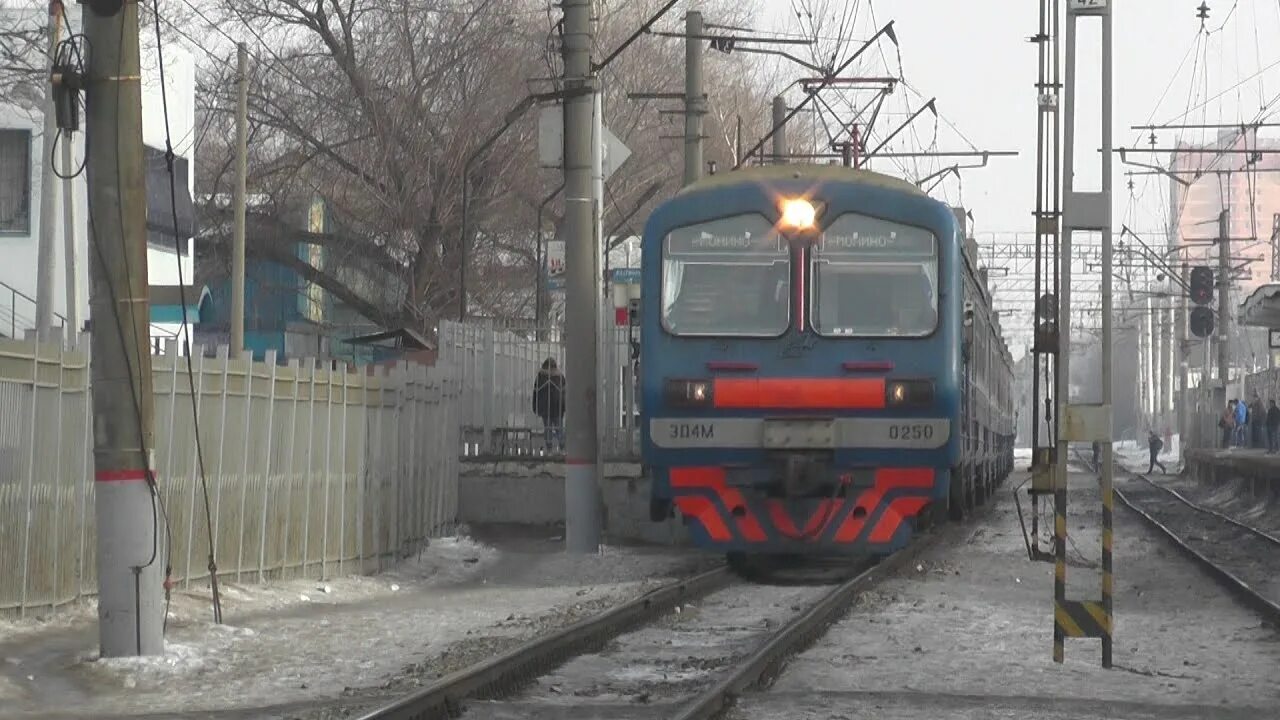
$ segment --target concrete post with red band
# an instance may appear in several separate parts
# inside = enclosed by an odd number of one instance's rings
[[[149,449],[154,447],[151,357],[148,350],[149,305],[147,287],[145,176],[143,162],[138,2],[128,2],[117,8],[83,4],[83,26],[90,65],[87,69],[86,164],[89,169],[89,209],[92,233],[90,258],[91,368],[97,537],[98,610],[101,656],[110,657],[163,654],[163,579],[167,558],[157,490],[146,469],[154,466]]]

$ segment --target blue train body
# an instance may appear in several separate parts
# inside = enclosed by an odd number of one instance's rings
[[[641,317],[641,426],[643,457],[652,477],[651,516],[659,521],[679,512],[699,546],[730,553],[887,553],[907,544],[914,528],[935,519],[959,515],[983,500],[1012,467],[1011,359],[999,335],[987,288],[953,210],[899,180],[867,171],[815,166],[774,166],[714,176],[691,186],[653,212],[644,230]],[[788,206],[799,198],[818,215],[810,226],[789,227]]]

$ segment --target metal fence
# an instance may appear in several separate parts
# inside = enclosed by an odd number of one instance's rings
[[[1180,428],[1186,448],[1222,448],[1222,430],[1217,424],[1226,407],[1226,400],[1239,399],[1248,403],[1252,403],[1254,391],[1258,393],[1265,408],[1272,398],[1280,402],[1280,368],[1235,377],[1229,387],[1227,393],[1223,393],[1220,386],[1196,387],[1179,394],[1179,399],[1186,403],[1187,428]]]
[[[220,577],[238,580],[312,576],[376,569],[421,547],[427,538],[449,532],[456,518],[461,386],[446,369],[404,365],[361,373],[294,360],[285,365],[229,357],[224,347],[211,357],[194,347],[191,373],[171,342],[164,355],[152,357],[156,412],[155,465],[169,531],[175,580],[188,585],[206,578],[210,525]],[[68,603],[96,590],[88,352],[0,339],[0,549],[0,611],[20,612]],[[208,492],[208,524],[196,452],[192,402],[199,420]]]
[[[563,371],[565,358],[562,330],[551,329],[442,322],[438,334],[440,364],[453,368],[461,383],[462,449],[463,457],[488,458],[556,456],[558,450],[546,447],[542,420],[534,413],[533,396],[539,370],[545,361],[552,358]],[[597,405],[600,452],[606,459],[621,460],[635,459],[639,450],[636,381],[637,360],[632,356],[639,330],[613,324],[613,310],[609,307],[608,324],[602,323],[598,356]],[[565,416],[566,425],[574,422],[572,415]],[[566,376],[565,383],[572,383],[574,378]]]

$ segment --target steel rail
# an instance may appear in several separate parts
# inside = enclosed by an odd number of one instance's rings
[[[1194,548],[1174,531],[1145,510],[1136,502],[1128,497],[1117,487],[1114,492],[1123,505],[1136,514],[1152,527],[1160,532],[1177,548],[1219,581],[1228,590],[1243,602],[1275,624],[1280,624],[1280,604],[1266,597],[1247,582]]]
[[[723,677],[682,707],[672,720],[708,720],[719,716],[730,708],[736,698],[749,688],[761,686],[777,675],[786,659],[803,650],[819,638],[829,627],[849,610],[857,596],[910,563],[950,534],[945,529],[961,526],[944,526],[943,530],[917,538],[909,546],[838,586],[785,625],[749,656],[740,662]]]
[[[360,720],[432,720],[459,716],[463,701],[470,699],[491,699],[510,694],[526,683],[550,671],[574,656],[600,649],[611,639],[632,628],[655,619],[676,605],[696,599],[731,583],[735,577],[726,566],[717,568],[664,586],[635,599],[573,624],[549,635],[532,640],[518,647],[448,675],[429,686],[362,716]]]
[[[1189,507],[1200,512],[1211,515],[1248,532],[1275,545],[1280,545],[1280,538],[1223,513],[1200,505],[1190,500],[1174,489],[1157,484],[1145,475],[1137,473],[1132,474],[1154,487],[1171,495]]]

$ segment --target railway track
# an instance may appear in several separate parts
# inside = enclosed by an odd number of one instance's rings
[[[1157,484],[1144,475],[1127,471],[1132,481],[1123,489],[1116,487],[1117,499],[1204,569],[1241,600],[1274,624],[1280,624],[1280,538],[1212,509],[1197,504],[1171,488]]]
[[[457,717],[463,702],[474,698],[501,697],[511,693],[572,657],[600,649],[621,633],[661,618],[676,608],[686,606],[714,592],[741,582],[727,566],[722,565],[698,574],[674,581],[547,635],[535,638],[513,649],[450,674],[417,691],[390,701],[397,696],[385,690],[369,688],[336,698],[294,701],[271,706],[182,712],[182,717],[204,720],[332,720],[355,718],[440,718]],[[166,713],[95,715],[103,720],[170,720],[175,714]],[[67,720],[84,716],[78,713],[66,715]],[[49,714],[49,720],[60,720],[64,716]]]
[[[680,606],[696,601],[735,582],[733,574],[726,565],[662,587],[640,597],[449,675],[422,689],[361,716],[363,720],[417,720],[458,717],[466,700],[501,697],[511,693],[574,656],[595,651],[628,630],[653,621]]]
[[[1132,511],[1144,522],[1166,538],[1181,552],[1206,571],[1242,602],[1261,614],[1271,623],[1280,627],[1280,538],[1218,511],[1196,503],[1175,490],[1155,482],[1142,473],[1135,471],[1116,461],[1117,476],[1126,476],[1132,481],[1125,489],[1116,484],[1115,495],[1122,505]],[[1093,472],[1089,461],[1077,450],[1074,454],[1075,464],[1085,472]]]
[[[559,718],[580,718],[705,720],[722,714],[744,690],[768,683],[789,656],[805,648],[850,607],[857,596],[960,529],[951,526],[918,538],[910,547],[832,586],[796,585],[763,585],[729,580],[718,570],[706,575],[720,580],[694,604],[690,593],[683,594],[680,612],[675,612],[675,603],[634,609],[624,614],[612,611],[448,677],[423,690],[363,716],[362,720],[429,720],[452,717],[480,720]]]

